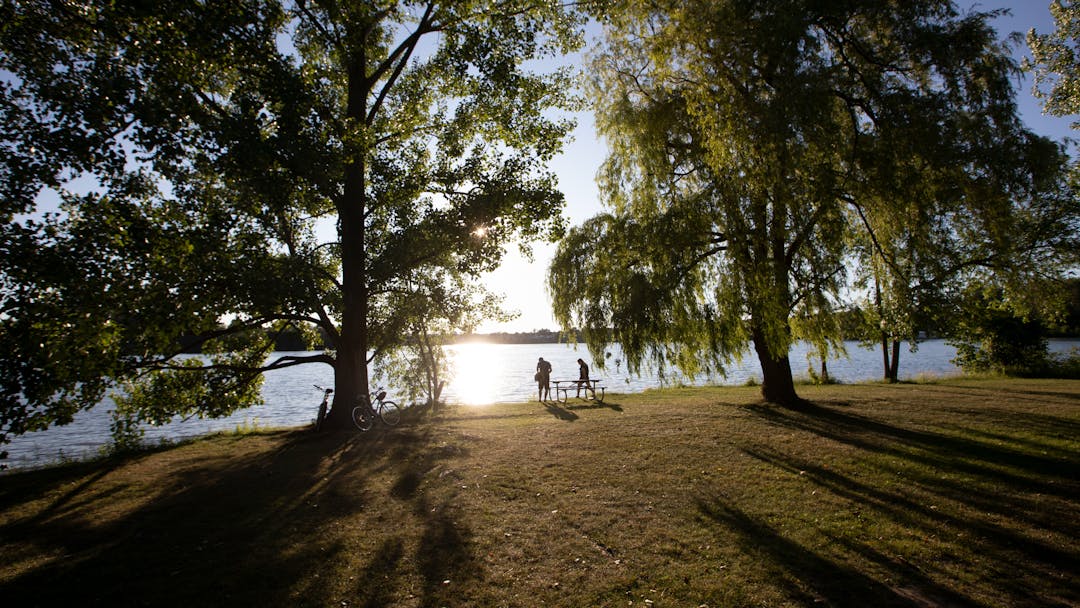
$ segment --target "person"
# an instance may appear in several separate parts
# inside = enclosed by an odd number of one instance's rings
[[[589,380],[589,366],[580,358],[576,361],[579,365],[579,379],[577,385],[577,397],[580,398],[580,393],[583,387],[586,392],[586,397],[588,397],[588,393],[591,387]]]
[[[550,399],[550,377],[552,370],[551,363],[540,357],[537,364],[537,372],[535,378],[538,383],[539,401],[543,402]]]

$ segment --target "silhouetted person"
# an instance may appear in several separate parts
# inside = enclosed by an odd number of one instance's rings
[[[546,399],[550,400],[550,377],[552,370],[551,363],[540,357],[537,364],[537,372],[535,378],[538,383],[539,401],[543,402]]]
[[[584,388],[586,391],[586,396],[588,396],[588,392],[590,388],[589,379],[589,367],[580,357],[577,361],[579,365],[579,380],[577,383],[577,397],[580,398],[580,393],[584,384]]]

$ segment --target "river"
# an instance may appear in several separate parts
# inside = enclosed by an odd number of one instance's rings
[[[577,358],[583,358],[593,367],[592,377],[603,379],[609,393],[635,393],[665,385],[686,384],[697,385],[710,384],[741,385],[752,379],[760,382],[760,372],[756,359],[749,352],[741,362],[730,365],[724,377],[687,379],[669,371],[664,381],[653,371],[637,376],[628,374],[617,345],[605,354],[605,370],[597,370],[584,345],[548,344],[498,344],[472,343],[448,347],[454,352],[455,376],[449,383],[444,396],[446,402],[480,407],[495,402],[520,402],[537,398],[533,376],[538,356],[553,363],[552,379],[577,378]],[[241,427],[296,427],[312,422],[321,396],[312,385],[332,386],[332,371],[327,365],[315,364],[289,368],[267,375],[263,389],[264,404],[215,420],[195,419],[147,429],[146,440],[151,443],[185,438],[218,431],[231,431]],[[94,455],[109,442],[109,399],[100,406],[77,416],[72,424],[18,437],[8,446],[9,460],[0,462],[15,470],[68,459],[78,459]],[[916,352],[901,349],[900,377],[906,379],[955,375],[960,372],[951,362],[956,350],[939,339],[920,343]],[[829,374],[845,384],[878,379],[883,375],[880,349],[863,349],[853,342],[846,344],[848,357],[828,361]],[[806,346],[797,344],[790,357],[796,376],[807,377]],[[1053,340],[1050,345],[1051,352],[1067,352],[1080,346],[1080,340]],[[391,386],[388,398],[398,400]]]

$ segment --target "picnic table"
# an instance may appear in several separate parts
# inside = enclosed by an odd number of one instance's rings
[[[550,382],[554,385],[556,402],[567,403],[569,390],[574,390],[580,399],[579,393],[584,390],[585,394],[584,400],[590,399],[589,395],[591,392],[591,399],[602,404],[605,394],[605,387],[600,384],[601,381],[596,379],[584,380],[573,379],[575,380],[553,380]]]

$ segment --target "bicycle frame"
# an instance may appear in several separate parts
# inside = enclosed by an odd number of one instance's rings
[[[329,396],[334,392],[334,388],[324,388],[317,385],[313,385],[315,389],[323,392],[322,400],[319,407],[315,424],[315,430],[317,431],[321,430],[321,424],[325,421],[328,405]]]
[[[381,419],[386,426],[395,426],[401,418],[401,411],[398,405],[394,402],[386,399],[386,391],[380,387],[376,392],[373,399],[371,393],[362,393],[358,394],[355,401],[356,405],[352,411],[352,419],[357,428],[362,431],[370,430],[373,426],[376,418]]]

